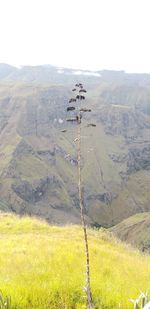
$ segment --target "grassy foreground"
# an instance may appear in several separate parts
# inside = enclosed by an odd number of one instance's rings
[[[63,227],[49,226],[47,223],[26,217],[21,219],[16,216],[5,214],[0,214],[0,289],[4,295],[10,295],[12,299],[12,308],[41,309],[56,308],[67,309],[72,308],[77,309],[85,308],[84,288],[85,278],[84,253],[84,246],[82,242],[82,231],[80,226],[67,226]],[[107,233],[103,231],[99,231],[88,229],[91,264],[91,282],[94,301],[96,308],[118,308],[119,303],[121,308],[133,308],[128,298],[136,298],[139,294],[140,290],[144,291],[150,288],[150,256],[146,255],[142,255],[138,252],[118,242]]]

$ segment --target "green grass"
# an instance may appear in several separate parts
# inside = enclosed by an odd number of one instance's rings
[[[23,157],[19,160],[17,160],[16,164],[16,168],[20,175],[21,175],[22,179],[27,180],[32,180],[38,178],[40,174],[41,177],[47,175],[48,172],[51,172],[51,169],[43,161],[36,157],[33,157],[35,156],[28,154],[30,155],[22,156]],[[52,171],[53,173],[53,170]]]
[[[26,308],[46,309],[51,308],[78,309],[84,308],[85,304],[85,295],[83,290],[85,283],[85,265],[84,246],[82,240],[82,230],[80,226],[67,226],[63,227],[49,226],[47,223],[26,217],[22,218],[7,214],[3,215],[1,213],[0,220],[0,289],[5,296],[10,294],[12,301],[12,308],[28,309]],[[118,242],[106,232],[89,229],[89,238],[91,265],[91,283],[94,301],[96,308],[118,308],[119,302],[122,308],[132,308],[129,298],[136,298],[140,290],[145,290],[150,288],[150,257],[142,255],[138,252]]]

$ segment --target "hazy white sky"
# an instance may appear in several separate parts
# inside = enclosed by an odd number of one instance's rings
[[[10,63],[15,65],[38,64],[52,64],[60,66],[97,70],[102,69],[114,69],[118,70],[122,69],[131,72],[150,72],[150,0],[0,0],[0,62]]]

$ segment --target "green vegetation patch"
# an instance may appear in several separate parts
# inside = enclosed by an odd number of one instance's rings
[[[80,226],[68,226],[62,227],[54,226],[50,226],[43,221],[39,221],[28,217],[22,218],[7,214],[1,215],[0,219],[0,289],[4,296],[10,295],[12,300],[12,308],[22,309],[29,308],[37,308],[35,309],[48,308],[54,309],[63,308],[67,309],[74,308],[84,308],[85,304],[85,294],[84,290],[85,280],[85,264],[84,245],[82,240],[83,232]],[[145,290],[150,288],[150,257],[146,255],[142,255],[138,252],[116,241],[110,234],[103,230],[96,230],[88,229],[91,265],[91,283],[94,303],[97,308],[118,308],[119,303],[123,309],[132,308],[129,298],[136,298],[140,290]]]

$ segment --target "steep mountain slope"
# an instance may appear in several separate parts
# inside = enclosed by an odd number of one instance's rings
[[[146,251],[150,252],[150,214],[149,212],[147,213],[140,213],[130,217],[124,220],[123,221],[112,228],[109,230],[119,238],[124,241],[132,244],[132,245],[137,247],[141,250],[145,252]]]
[[[85,72],[78,76],[73,71],[63,69],[63,73],[59,73],[57,68],[48,67],[48,72],[47,67],[27,68],[19,69],[1,80],[0,85],[0,209],[11,210],[22,214],[26,213],[40,216],[45,218],[50,222],[62,223],[71,222],[76,223],[80,221],[79,210],[77,180],[77,160],[75,139],[76,135],[75,125],[70,125],[66,122],[68,101],[72,94],[71,89],[76,81],[83,82],[88,90],[85,105],[92,109],[92,113],[84,118],[82,133],[82,147],[83,153],[82,157],[83,187],[84,202],[87,221],[91,224],[96,225],[110,226],[133,214],[139,212],[150,211],[149,181],[150,177],[150,120],[149,110],[150,94],[149,88],[150,82],[150,76],[131,75],[120,72],[99,72],[94,76],[90,76]],[[96,128],[87,127],[88,122],[95,122]],[[62,133],[62,129],[67,129],[66,133]],[[51,78],[46,82],[46,76]],[[50,80],[56,81],[51,84]]]

